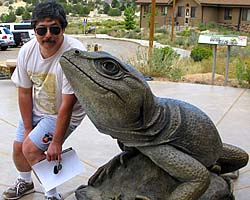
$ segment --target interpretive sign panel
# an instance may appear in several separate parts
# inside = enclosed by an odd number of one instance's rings
[[[247,36],[229,36],[223,35],[207,34],[203,34],[205,35],[200,35],[199,38],[198,43],[209,44],[219,45],[234,46],[247,46]]]
[[[247,46],[247,36],[233,36],[225,35],[207,34],[202,34],[204,35],[200,35],[199,38],[198,43],[206,44],[210,44],[214,46],[214,50],[212,72],[212,85],[214,81],[215,69],[216,61],[216,57],[217,45],[222,45],[227,46],[227,57],[226,64],[225,81],[224,85],[227,85],[228,75],[230,51],[231,46],[238,46],[243,47]]]

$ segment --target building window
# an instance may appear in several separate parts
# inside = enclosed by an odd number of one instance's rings
[[[167,15],[167,7],[165,6],[161,6],[161,15],[163,15],[163,16]]]
[[[191,17],[193,18],[197,17],[197,7],[191,7]]]
[[[178,17],[182,17],[183,15],[184,10],[184,6],[178,6],[177,18]]]
[[[150,13],[150,6],[148,5],[144,5],[144,14]]]
[[[245,21],[250,21],[250,9],[243,9],[242,12],[242,20]]]
[[[225,8],[224,19],[225,20],[232,20],[232,8]]]

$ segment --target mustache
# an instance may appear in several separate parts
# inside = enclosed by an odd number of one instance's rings
[[[45,43],[47,42],[50,43],[55,43],[56,41],[54,39],[50,38],[46,38],[41,42]]]

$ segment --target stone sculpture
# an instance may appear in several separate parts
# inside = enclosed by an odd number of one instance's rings
[[[240,169],[248,163],[248,154],[241,149],[231,145],[222,143],[221,139],[215,126],[209,117],[198,108],[188,103],[174,99],[156,97],[142,75],[134,68],[128,64],[105,52],[87,52],[74,49],[65,53],[60,60],[64,73],[74,89],[80,102],[84,107],[89,118],[100,132],[109,135],[118,141],[123,152],[98,169],[96,173],[89,179],[88,185],[79,187],[76,192],[77,199],[86,200],[106,200],[111,199],[130,200],[155,200],[159,199],[170,200],[201,200],[233,199],[232,190],[230,186],[231,182],[224,179],[219,175]]]

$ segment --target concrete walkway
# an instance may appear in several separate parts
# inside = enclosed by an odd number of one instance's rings
[[[155,95],[163,97],[169,97],[184,100],[197,106],[203,110],[209,115],[216,125],[224,142],[230,143],[241,147],[249,153],[250,151],[250,90],[246,89],[240,89],[227,87],[180,83],[164,82],[157,82],[153,81],[149,83]],[[94,173],[96,169],[116,155],[120,151],[115,141],[110,137],[99,133],[87,117],[77,129],[73,135],[64,143],[64,148],[70,147],[74,148],[85,165],[85,172],[65,183],[61,185],[58,189],[63,195],[66,200],[74,200],[74,190],[82,184],[86,184],[89,177]],[[15,86],[8,80],[1,80],[0,84],[0,164],[1,168],[0,173],[0,194],[13,183],[17,175],[11,156],[12,152],[12,142],[15,137],[15,132],[18,116],[17,94]],[[236,200],[250,200],[250,163],[248,166],[240,170],[240,178],[235,183],[235,192]],[[42,188],[34,177],[36,192],[22,198],[22,200],[40,200],[44,199]]]

